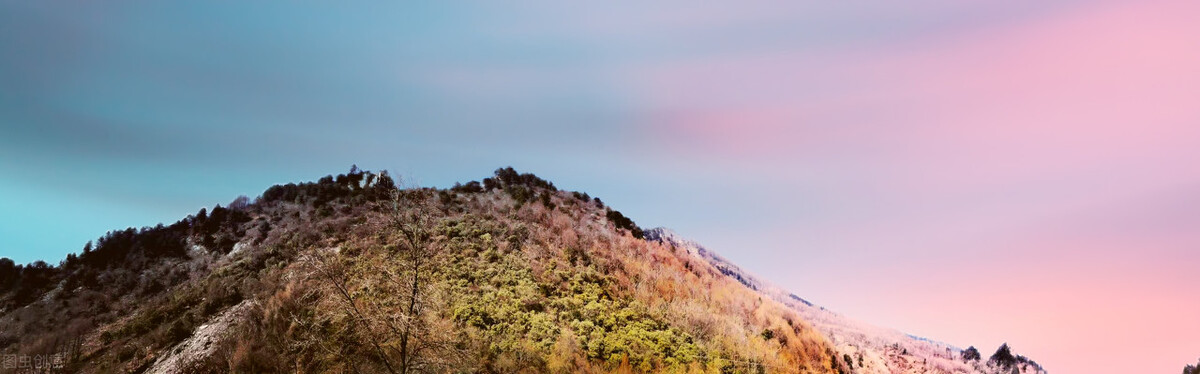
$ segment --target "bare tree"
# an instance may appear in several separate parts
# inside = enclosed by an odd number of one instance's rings
[[[400,325],[398,329],[399,339],[399,359],[400,373],[405,374],[414,371],[432,370],[449,363],[446,358],[456,355],[444,336],[439,336],[426,317],[426,309],[431,303],[433,274],[442,246],[433,239],[430,228],[435,224],[435,209],[432,204],[433,194],[431,190],[420,188],[393,190],[391,198],[392,207],[391,224],[400,235],[400,245],[396,251],[389,254],[389,258],[396,266],[399,274],[387,274],[389,280],[401,290],[402,305]]]
[[[389,373],[397,373],[383,347],[386,337],[376,333],[372,322],[373,318],[365,312],[351,291],[349,284],[349,278],[345,263],[335,256],[339,254],[319,250],[300,259],[311,269],[318,280],[332,288],[337,298],[344,306],[344,310],[350,317],[351,325],[359,327],[358,331],[362,331],[366,336],[367,344],[371,346],[375,354]]]
[[[434,281],[442,245],[433,237],[431,228],[437,223],[439,213],[433,203],[434,195],[432,190],[420,188],[391,189],[389,199],[381,203],[391,205],[376,229],[387,242],[382,257],[374,257],[377,262],[356,262],[335,251],[316,251],[302,258],[313,278],[328,286],[358,337],[388,372],[401,374],[450,370],[463,356],[462,352],[455,348],[449,326],[444,326],[428,308],[439,304]],[[363,297],[366,293],[377,297]]]

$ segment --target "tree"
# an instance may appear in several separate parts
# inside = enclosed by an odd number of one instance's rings
[[[248,197],[244,195],[240,195],[231,202],[229,204],[229,209],[235,210],[239,211],[244,210],[250,205],[250,201]]]
[[[386,170],[382,170],[378,176],[378,180],[375,185],[376,188],[386,191],[389,190],[395,190],[396,186],[394,181]]]
[[[314,275],[323,283],[333,289],[338,299],[343,305],[343,310],[349,317],[349,323],[353,326],[360,326],[359,331],[366,335],[367,344],[372,348],[374,353],[389,373],[397,372],[384,348],[385,339],[374,332],[372,328],[373,322],[371,316],[365,313],[349,284],[349,276],[346,263],[342,261],[336,255],[321,251],[317,251],[300,259],[306,266],[313,270]]]
[[[978,350],[975,347],[971,346],[962,352],[962,357],[964,361],[977,361],[981,359],[981,356]]]
[[[1013,366],[1017,361],[1016,357],[1012,353],[1007,343],[1003,343],[998,349],[989,359],[989,363],[993,363],[998,366],[1005,367]]]
[[[477,181],[471,181],[465,184],[456,183],[451,189],[456,192],[467,193],[479,193],[484,192],[484,187]]]
[[[10,288],[16,281],[20,271],[20,266],[16,265],[13,260],[5,257],[0,257],[0,293],[2,293]]]
[[[556,191],[556,187],[550,182],[530,173],[519,173],[510,167],[495,169],[495,180],[490,182],[486,178],[484,182],[486,189],[491,190],[492,186],[499,187],[507,187],[519,185],[533,188],[537,188]]]
[[[391,200],[393,209],[391,226],[400,233],[401,245],[397,251],[391,253],[391,259],[397,266],[399,273],[387,275],[401,291],[402,319],[398,330],[399,348],[399,371],[404,374],[418,368],[426,368],[443,364],[449,345],[433,333],[425,319],[426,300],[441,245],[435,242],[429,229],[433,226],[433,208],[429,191],[421,188],[393,190]]]
[[[454,337],[440,332],[428,321],[435,316],[427,313],[430,307],[433,278],[440,256],[441,245],[435,240],[431,231],[436,215],[433,190],[419,188],[391,189],[391,198],[380,202],[392,210],[378,231],[389,233],[384,258],[363,268],[352,268],[356,260],[348,259],[341,252],[317,251],[303,258],[315,278],[328,287],[356,338],[378,361],[380,371],[404,374],[413,372],[444,371],[453,368],[453,361],[461,356],[450,340]],[[380,299],[399,301],[381,303]]]
[[[356,189],[365,187],[361,183],[365,177],[364,175],[366,171],[359,169],[356,165],[352,165],[352,167],[348,174],[345,175],[345,184],[349,187]]]
[[[606,218],[613,223],[616,228],[628,230],[634,238],[643,239],[644,237],[644,231],[630,219],[618,211],[610,209],[608,209],[606,213]]]

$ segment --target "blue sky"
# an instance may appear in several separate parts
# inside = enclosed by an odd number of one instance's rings
[[[799,5],[789,13],[771,15],[769,6],[735,11],[710,6],[684,10],[664,3],[636,13],[627,8],[554,5],[448,7],[440,4],[323,6],[269,2],[247,5],[230,2],[129,2],[115,5],[6,2],[0,18],[0,149],[4,211],[0,253],[23,262],[41,259],[53,262],[109,229],[173,221],[202,207],[225,202],[240,194],[253,196],[271,184],[310,179],[345,170],[350,164],[408,174],[431,186],[484,177],[495,167],[512,165],[609,199],[650,223],[688,227],[691,215],[665,213],[695,205],[696,198],[723,205],[707,194],[732,192],[757,181],[702,177],[707,161],[656,149],[688,135],[655,132],[645,125],[655,103],[643,101],[633,80],[641,68],[781,50],[803,51],[911,37],[966,22],[947,14],[961,13],[978,22],[1028,13],[1029,9],[949,6],[931,15],[892,6],[878,9]],[[735,209],[721,214],[761,216],[761,209]],[[821,87],[799,89],[819,95]]]
[[[806,298],[864,320],[965,346],[994,347],[1005,341],[1057,372],[1175,370],[1200,350],[1195,296],[1200,239],[1199,163],[1200,50],[1195,49],[1195,1],[1058,1],[979,3],[931,0],[897,3],[698,4],[677,2],[521,3],[298,4],[289,2],[183,2],[57,3],[0,0],[0,257],[55,262],[108,230],[170,222],[241,195],[256,196],[269,186],[345,172],[352,163],[370,170],[386,169],[432,187],[481,178],[506,165],[600,197],[645,227],[668,226]],[[1156,341],[1152,350],[1133,355],[1108,341]],[[1151,323],[1131,324],[1135,307],[1156,311]],[[1107,326],[1105,340],[1092,337],[1097,325]],[[1113,307],[1114,294],[1131,306]]]

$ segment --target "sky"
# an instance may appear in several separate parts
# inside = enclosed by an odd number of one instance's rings
[[[1056,373],[1174,373],[1200,355],[1200,86],[1200,1],[963,1],[726,3],[718,2],[573,2],[349,4],[226,1],[70,3],[0,0],[0,257],[55,263],[108,230],[167,223],[241,195],[256,196],[272,184],[318,179],[350,168],[386,169],[422,186],[442,186],[485,177],[502,165],[538,174],[562,188],[596,195],[645,227],[668,226],[796,294],[857,319],[964,347],[971,344],[988,354],[1004,342]]]

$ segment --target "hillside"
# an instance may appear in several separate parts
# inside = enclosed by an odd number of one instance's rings
[[[698,258],[703,259],[723,274],[796,312],[808,323],[812,325],[826,337],[846,366],[853,373],[1009,373],[1031,374],[1045,373],[1044,369],[1035,362],[1023,356],[1013,354],[1007,344],[1001,345],[991,357],[983,357],[975,347],[962,348],[906,334],[892,329],[882,328],[851,319],[812,303],[753,275],[696,242],[682,237],[665,228],[647,230],[647,237],[682,249]]]
[[[957,348],[853,322],[758,279],[696,243],[662,229],[643,230],[629,218],[585,193],[561,191],[548,181],[507,168],[486,179],[444,189],[422,188],[395,182],[387,173],[354,170],[308,183],[273,186],[256,199],[239,198],[225,207],[206,209],[170,225],[111,232],[55,266],[36,264],[21,267],[0,259],[0,354],[30,358],[30,366],[83,373],[330,372],[599,372],[978,373],[1041,372],[1036,364],[1003,348],[989,360],[966,356]]]

